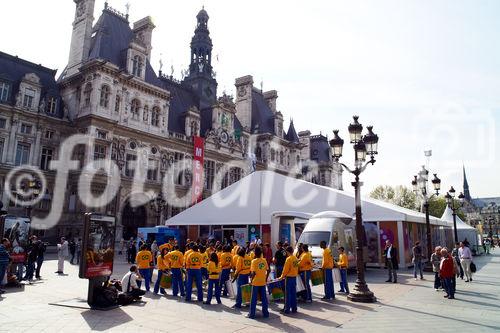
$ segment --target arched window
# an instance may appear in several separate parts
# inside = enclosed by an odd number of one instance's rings
[[[109,104],[110,91],[110,87],[108,85],[104,85],[101,87],[100,102],[100,106],[106,108],[108,108]]]
[[[87,83],[84,89],[83,95],[84,105],[85,106],[90,106],[91,97],[92,89],[92,85],[89,81],[89,83]]]
[[[116,95],[115,104],[115,112],[119,113],[118,112],[120,111],[121,103],[121,97],[118,95]]]
[[[271,149],[271,161],[274,162],[275,158],[275,150],[273,149]]]
[[[256,159],[259,161],[263,160],[262,159],[262,150],[260,146],[257,146],[257,147],[255,151]]]
[[[284,155],[283,151],[280,151],[279,156],[279,162],[282,166],[284,163]]]
[[[151,125],[158,127],[159,125],[160,114],[160,110],[157,106],[153,107],[151,117]]]
[[[132,61],[132,74],[136,76],[142,76],[143,60],[141,59],[143,58],[138,55],[135,55]]]
[[[143,109],[143,120],[144,122],[148,122],[149,116],[149,106],[145,105]]]
[[[133,99],[131,103],[131,110],[132,118],[136,120],[139,120],[140,107],[140,103],[138,99]]]

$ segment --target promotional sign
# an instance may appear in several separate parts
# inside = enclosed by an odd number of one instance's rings
[[[111,275],[113,270],[113,264],[115,240],[115,217],[95,214],[90,214],[85,219],[83,244],[81,263],[79,277],[89,279],[100,277],[106,277]]]
[[[254,225],[249,225],[248,228],[248,233],[250,242],[254,242],[255,241],[257,236],[261,237],[260,236],[260,231],[258,226]]]
[[[247,229],[245,228],[236,228],[238,229],[234,229],[234,238],[238,243],[238,245],[243,246],[244,246],[248,238],[247,235]]]
[[[204,172],[203,168],[204,158],[204,139],[198,136],[194,136],[194,148],[192,172],[192,204],[195,204],[202,200],[203,182]]]
[[[5,216],[4,221],[4,237],[9,239],[12,249],[11,253],[11,257],[12,263],[22,263],[26,261],[26,249],[28,244],[30,225],[30,219],[26,217]]]
[[[279,240],[283,242],[290,242],[291,238],[291,228],[290,224],[281,224],[280,227],[280,235]]]

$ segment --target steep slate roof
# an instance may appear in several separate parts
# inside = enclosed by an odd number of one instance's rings
[[[55,97],[58,101],[55,115],[46,115],[61,118],[62,118],[62,99],[60,98],[59,89],[57,85],[55,77],[57,70],[53,70],[17,57],[1,52],[0,53],[0,80],[5,81],[11,85],[7,102],[7,104],[14,105],[15,103],[15,97],[19,90],[20,83],[25,75],[29,73],[34,73],[40,78],[41,90],[41,100],[46,97]]]
[[[197,97],[190,88],[167,78],[163,77],[160,80],[160,86],[164,89],[170,91],[171,100],[170,103],[168,126],[169,131],[172,131],[178,133],[185,134],[185,113],[193,106],[199,106],[199,101]]]
[[[89,56],[88,60],[96,59],[100,59],[108,61],[123,69],[126,68],[126,54],[130,44],[134,38],[134,34],[127,20],[119,15],[108,10],[104,9],[93,29],[93,34]],[[148,59],[145,68],[145,81],[156,86],[160,86],[160,82]]]
[[[252,90],[252,120],[250,132],[252,133],[265,134],[263,133],[275,134],[274,123],[274,112],[270,109],[263,96],[259,91]]]
[[[291,142],[298,143],[299,143],[299,138],[294,127],[293,120],[291,120],[288,131],[287,132],[285,136],[285,139]]]
[[[321,135],[315,135],[310,137],[310,152],[311,160],[314,160],[318,162],[330,162],[330,147],[328,141],[326,137],[320,134]]]
[[[489,198],[480,198],[472,199],[472,202],[476,207],[481,208],[485,207],[491,203],[497,204],[495,205],[499,207],[500,207],[500,197],[491,197]]]

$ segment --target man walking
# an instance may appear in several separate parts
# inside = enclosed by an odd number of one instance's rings
[[[46,250],[46,244],[41,241],[42,240],[37,240],[37,249],[38,253],[36,261],[36,268],[35,275],[36,279],[40,280],[41,279],[40,270],[41,272],[41,267],[43,263],[44,259],[44,254]]]
[[[413,257],[412,259],[414,266],[414,279],[417,280],[417,273],[418,271],[420,275],[420,279],[423,280],[422,259],[422,249],[419,241],[417,241],[412,249],[412,253]]]
[[[64,270],[64,262],[67,256],[69,251],[68,247],[68,243],[65,238],[66,237],[61,237],[61,241],[58,245],[57,243],[58,264],[58,269],[55,273],[62,275]]]
[[[388,280],[386,280],[386,282],[390,282],[397,283],[397,271],[398,267],[397,250],[392,244],[389,240],[386,240],[386,245],[383,256],[385,258],[385,262],[388,269]]]
[[[465,274],[466,278],[466,282],[472,281],[472,273],[470,267],[470,265],[472,261],[472,254],[469,248],[462,242],[461,241],[459,251],[458,249],[459,254],[460,262]]]
[[[37,243],[37,237],[33,235],[30,238],[27,251],[27,267],[26,274],[24,278],[24,279],[28,281],[32,281],[33,279],[34,274],[35,270],[35,263],[37,259],[38,254]]]
[[[442,287],[440,275],[439,274],[440,270],[441,254],[441,249],[443,249],[439,246],[437,246],[434,253],[432,254],[430,258],[433,269],[433,271],[435,274],[434,287],[436,291],[440,291],[438,289]]]
[[[460,263],[460,259],[459,254],[460,243],[458,241],[455,245],[455,247],[452,251],[452,256],[456,262],[459,269],[459,276],[463,281],[464,273],[463,269]]]

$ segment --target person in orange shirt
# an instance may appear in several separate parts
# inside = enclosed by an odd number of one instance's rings
[[[313,266],[312,257],[311,253],[308,250],[308,245],[304,243],[301,247],[301,253],[299,261],[299,273],[306,289],[305,292],[305,302],[312,302],[312,293],[310,284],[311,276],[311,271]]]
[[[151,271],[151,267],[153,262],[153,258],[152,253],[148,250],[146,245],[142,245],[139,251],[136,256],[136,260],[140,275],[144,278],[145,283],[146,291],[150,292]],[[139,288],[141,287],[141,282],[140,279],[137,283]]]
[[[242,297],[241,286],[248,284],[249,272],[250,274],[251,258],[246,252],[244,248],[240,248],[238,254],[238,259],[236,265],[235,275],[234,279],[237,279],[237,288],[238,288],[237,292],[236,303],[232,308],[241,308],[242,304]]]
[[[167,273],[168,265],[167,257],[166,256],[168,252],[168,249],[164,247],[161,251],[157,258],[157,266],[158,270],[157,279],[155,283],[154,289],[154,293],[157,294],[159,290],[161,293],[165,295],[166,293],[165,289],[161,288],[160,289],[160,284],[162,276],[162,275]]]
[[[199,251],[202,256],[202,260],[201,275],[203,280],[208,280],[209,278],[208,271],[209,257],[208,248],[207,250],[204,246],[200,245],[199,247]]]
[[[347,277],[348,259],[347,254],[346,256],[344,247],[340,247],[338,248],[339,254],[339,260],[337,264],[339,268],[341,278],[340,285],[340,292],[344,292],[348,294],[349,293],[349,289],[347,281]]]
[[[210,256],[210,260],[208,266],[208,274],[209,278],[208,287],[207,300],[203,303],[208,305],[211,304],[211,301],[213,293],[213,289],[215,289],[215,297],[218,304],[222,304],[220,297],[221,291],[219,278],[219,274],[221,270],[217,254],[213,251]]]
[[[252,259],[251,265],[250,274],[252,289],[251,295],[250,312],[247,316],[249,318],[255,318],[257,299],[259,294],[261,298],[262,308],[263,317],[269,317],[268,304],[266,289],[266,285],[267,279],[269,272],[269,267],[265,258],[262,257],[262,250],[260,246],[257,246],[254,251],[256,259]]]
[[[287,258],[284,265],[282,274],[280,278],[285,280],[285,304],[284,309],[280,311],[285,314],[289,314],[290,312],[295,313],[297,312],[296,282],[297,276],[298,274],[299,262],[297,258],[293,253],[294,251],[292,247],[288,246],[286,249],[287,254]]]
[[[333,277],[332,273],[334,262],[332,254],[331,249],[326,247],[326,242],[321,240],[320,246],[323,250],[322,268],[324,273],[324,285],[325,295],[321,300],[330,300],[335,299]]]
[[[226,245],[224,248],[224,252],[220,255],[220,257],[219,261],[221,265],[221,271],[220,282],[221,290],[223,287],[223,296],[226,297],[228,296],[228,291],[226,285],[226,281],[228,281],[230,277],[230,272],[232,264],[232,256],[230,252],[231,250],[230,245]]]
[[[201,270],[203,257],[198,251],[198,245],[192,245],[192,251],[187,258],[186,267],[188,270],[188,277],[186,287],[186,294],[185,301],[191,301],[192,285],[195,280],[197,291],[197,302],[203,302],[203,292],[202,285]]]

